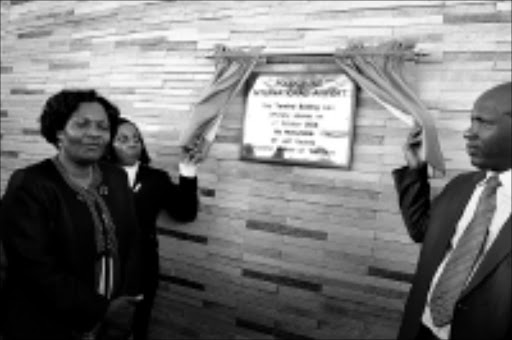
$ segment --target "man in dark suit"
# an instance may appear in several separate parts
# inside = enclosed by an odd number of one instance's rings
[[[511,111],[511,82],[494,87],[483,93],[476,101],[472,109],[470,126],[464,133],[471,162],[479,170],[458,175],[445,186],[440,194],[431,201],[427,167],[420,154],[421,143],[419,130],[412,131],[403,150],[408,166],[394,170],[393,175],[403,219],[414,242],[423,243],[415,275],[405,308],[398,339],[509,339],[511,334],[512,283],[511,264],[511,166],[512,162]]]

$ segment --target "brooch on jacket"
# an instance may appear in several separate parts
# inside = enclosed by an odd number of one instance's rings
[[[100,186],[98,190],[100,195],[104,196],[108,195],[108,187],[103,185],[101,186]]]
[[[138,192],[140,189],[141,185],[142,184],[138,183],[133,187],[133,192]]]

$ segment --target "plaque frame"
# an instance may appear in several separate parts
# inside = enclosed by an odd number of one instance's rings
[[[352,165],[355,124],[356,102],[358,89],[354,81],[349,78],[338,65],[333,62],[331,58],[307,58],[284,59],[280,58],[279,62],[262,64],[257,66],[247,80],[243,90],[244,102],[243,107],[242,134],[240,142],[240,160],[244,161],[285,165],[325,168],[337,168],[346,170],[350,170]],[[249,95],[255,83],[259,77],[281,77],[284,79],[291,77],[304,77],[306,80],[309,77],[327,77],[336,76],[345,77],[346,81],[350,82],[350,92],[347,97],[350,102],[349,110],[346,114],[348,119],[345,138],[349,139],[344,148],[345,156],[344,160],[338,160],[334,161],[327,156],[327,159],[286,158],[283,152],[274,152],[272,156],[265,156],[257,155],[254,151],[251,144],[245,144],[248,131],[247,123],[250,118],[248,115]]]

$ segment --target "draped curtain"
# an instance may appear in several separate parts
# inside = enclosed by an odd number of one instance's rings
[[[347,75],[381,104],[390,112],[411,126],[416,126],[422,129],[424,158],[431,167],[444,175],[445,166],[433,117],[405,79],[404,74],[405,61],[414,57],[413,44],[392,41],[373,47],[366,47],[359,45],[354,45],[342,50],[337,50],[334,56],[334,60]],[[212,81],[195,106],[192,119],[182,136],[182,144],[185,154],[199,154],[201,158],[205,158],[213,141],[227,106],[232,98],[239,90],[257,63],[260,56],[261,47],[252,48],[247,52],[231,50],[219,45],[216,49],[216,70]]]
[[[229,50],[230,54],[227,57],[225,53],[228,49],[225,46],[217,45],[215,54],[216,68],[212,81],[206,88],[198,101],[195,105],[192,118],[181,137],[181,144],[184,151],[187,155],[195,154],[201,159],[205,158],[214,139],[227,107],[231,100],[240,89],[245,81],[252,71],[258,60],[262,47],[257,47],[253,48],[246,52],[234,50]]]
[[[358,45],[354,45],[344,50],[338,50],[335,55],[335,61],[358,85],[366,91],[389,111],[407,124],[414,125],[422,129],[424,160],[436,170],[443,174],[445,173],[445,165],[439,142],[434,120],[426,107],[412,89],[405,79],[404,72],[405,61],[414,57],[414,44],[392,41],[373,47],[365,47]]]

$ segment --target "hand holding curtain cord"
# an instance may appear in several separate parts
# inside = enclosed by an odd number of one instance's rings
[[[421,152],[425,149],[423,147],[422,134],[421,136],[422,130],[420,126],[416,125],[408,134],[406,142],[403,147],[404,157],[410,169],[418,169],[424,162],[424,156]]]

